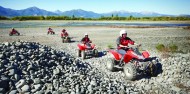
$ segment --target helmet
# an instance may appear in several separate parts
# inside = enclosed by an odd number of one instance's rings
[[[120,31],[120,36],[122,37],[123,34],[127,34],[126,29],[125,31],[124,29]]]
[[[85,33],[84,36],[88,35],[89,34]]]
[[[65,32],[67,30],[63,29],[62,32]]]

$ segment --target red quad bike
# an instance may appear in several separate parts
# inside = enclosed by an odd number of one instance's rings
[[[21,34],[17,31],[10,31],[9,36],[15,35],[19,36]]]
[[[56,33],[52,30],[50,30],[50,32],[49,30],[47,34],[54,34]]]
[[[85,60],[86,56],[91,56],[98,57],[98,51],[95,47],[95,45],[90,43],[85,43],[87,44],[80,44],[76,45],[78,46],[78,54],[77,52],[78,57],[82,57],[83,60],[84,58]]]
[[[108,70],[113,71],[114,71],[114,68],[117,67],[123,68],[124,73],[127,80],[135,80],[137,78],[137,74],[141,75],[142,74],[147,74],[151,76],[157,76],[158,72],[157,71],[157,67],[158,59],[155,57],[148,57],[150,56],[148,52],[147,51],[143,51],[141,54],[138,49],[140,47],[138,46],[134,47],[126,47],[127,51],[121,49],[119,50],[109,50],[108,57],[108,61],[110,62],[106,62],[106,66]]]

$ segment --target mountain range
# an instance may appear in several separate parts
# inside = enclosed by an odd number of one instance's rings
[[[12,17],[19,16],[72,16],[74,15],[76,17],[93,18],[97,18],[103,16],[113,16],[111,15],[122,17],[131,16],[131,15],[135,17],[150,17],[167,16],[183,16],[190,17],[190,15],[185,14],[181,15],[173,15],[163,14],[152,12],[137,12],[121,11],[115,11],[107,13],[97,13],[90,11],[88,11],[80,9],[76,9],[62,12],[63,11],[58,10],[54,11],[55,12],[44,10],[45,9],[41,9],[37,7],[31,7],[24,9],[20,10],[16,10],[8,8],[3,8],[5,7],[0,6],[0,16]]]

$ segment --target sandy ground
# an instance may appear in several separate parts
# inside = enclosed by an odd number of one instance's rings
[[[158,44],[163,44],[167,45],[171,44],[175,44],[180,48],[178,49],[184,52],[190,52],[190,30],[181,28],[116,28],[96,26],[97,27],[53,27],[51,28],[55,31],[55,35],[47,35],[47,29],[46,27],[32,28],[15,28],[22,34],[19,36],[9,36],[8,34],[10,29],[4,29],[0,28],[0,42],[9,42],[17,40],[31,41],[38,42],[44,45],[52,46],[53,48],[64,49],[64,48],[69,45],[66,43],[62,43],[61,41],[60,34],[62,29],[65,28],[74,42],[70,43],[71,44],[77,44],[81,39],[84,35],[84,33],[88,33],[90,38],[95,45],[100,49],[107,49],[109,45],[113,45],[111,46],[116,47],[116,40],[119,35],[119,31],[122,29],[126,29],[128,33],[128,37],[129,37],[137,43],[143,44],[142,45],[142,49],[145,50],[149,50],[155,52],[156,52],[155,46]]]

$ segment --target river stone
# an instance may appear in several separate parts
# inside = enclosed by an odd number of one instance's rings
[[[64,93],[68,92],[68,88],[64,87],[59,87],[59,90],[63,93]]]
[[[32,81],[34,81],[34,84],[41,84],[41,80],[38,78],[36,78]]]
[[[190,88],[190,79],[187,83],[187,87],[188,85]]]
[[[173,86],[171,88],[173,91],[180,92],[181,90],[179,87]]]
[[[5,46],[9,46],[11,44],[9,42],[5,42],[4,44]]]
[[[11,94],[17,94],[19,92],[16,90],[12,90],[8,93]]]
[[[16,70],[14,69],[10,69],[9,72],[10,73],[7,75],[12,76],[16,73]]]
[[[26,83],[25,79],[23,79],[19,80],[15,85],[16,85],[16,88],[20,88],[26,84]]]
[[[38,90],[36,91],[41,90],[39,89],[43,86],[40,84],[36,84],[38,85],[34,85],[35,90]]]
[[[29,85],[25,85],[21,88],[22,92],[28,92],[30,89]]]

